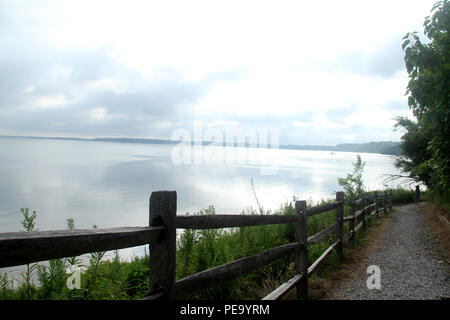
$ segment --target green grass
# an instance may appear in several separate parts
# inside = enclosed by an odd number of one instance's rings
[[[414,202],[415,198],[415,192],[414,190],[410,190],[399,188],[395,189],[393,189],[392,196],[392,200],[393,204],[401,204],[410,203]]]

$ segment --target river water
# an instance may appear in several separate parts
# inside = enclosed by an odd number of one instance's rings
[[[262,150],[245,148],[204,147],[181,149],[180,145],[125,143],[110,142],[9,138],[0,138],[0,232],[14,232],[22,230],[20,208],[28,208],[37,212],[36,230],[65,229],[67,218],[73,218],[78,229],[90,229],[95,223],[99,228],[148,225],[148,203],[151,192],[159,190],[177,190],[177,214],[193,213],[214,204],[217,213],[238,214],[250,207],[256,209],[257,205],[251,183],[253,178],[254,190],[263,209],[277,210],[282,203],[292,200],[293,196],[313,202],[334,197],[335,191],[341,190],[337,182],[337,177],[343,177],[352,170],[352,164],[356,159],[356,153],[275,149]],[[368,190],[384,188],[382,174],[398,173],[392,156],[361,153],[361,157],[366,163],[363,177]],[[142,249],[122,250],[125,256],[143,253]]]

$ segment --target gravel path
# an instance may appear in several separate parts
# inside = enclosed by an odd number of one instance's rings
[[[369,290],[366,283],[371,274],[367,273],[365,268],[356,272],[352,280],[347,281],[338,288],[337,299],[354,300],[382,300],[387,299],[391,300],[398,299],[406,300],[411,299],[439,299],[443,296],[450,296],[450,278],[447,272],[445,263],[433,254],[437,244],[433,243],[427,233],[425,215],[421,208],[421,203],[396,207],[392,214],[392,220],[386,230],[380,237],[376,249],[368,254],[366,268],[371,265],[376,265],[380,267],[381,275],[381,289],[373,289]]]

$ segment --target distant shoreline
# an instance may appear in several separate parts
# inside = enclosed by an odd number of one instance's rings
[[[278,149],[301,150],[319,151],[342,152],[351,152],[374,153],[388,155],[399,155],[401,151],[400,146],[400,142],[386,141],[380,141],[380,142],[358,143],[351,143],[339,144],[335,146],[300,145],[294,145],[290,144],[284,145],[280,145]],[[0,135],[1,138],[15,138],[30,139],[53,140],[83,141],[98,142],[111,142],[130,143],[153,144],[178,144],[183,141],[178,140],[156,139],[134,138],[84,138],[62,137],[51,137],[29,136],[14,136]],[[213,142],[202,142],[205,146],[210,144]],[[246,147],[249,147],[246,142]]]

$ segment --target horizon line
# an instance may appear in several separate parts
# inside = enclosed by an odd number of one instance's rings
[[[110,140],[116,140],[120,139],[127,140],[136,140],[133,142],[139,143],[139,141],[157,141],[169,143],[176,143],[183,142],[183,140],[176,140],[160,138],[148,138],[126,137],[96,137],[92,138],[72,137],[67,137],[53,136],[49,137],[45,136],[14,135],[0,135],[0,137],[11,138],[19,138],[38,139],[61,140],[93,141]],[[400,144],[402,141],[385,140],[383,141],[355,142],[345,142],[339,143],[335,145],[305,144],[294,144],[290,143],[286,144],[279,144],[279,146],[290,147],[288,146],[297,147],[336,147],[340,145],[344,145],[349,144],[358,145],[374,143],[396,143]],[[191,140],[190,143],[211,143],[214,141],[199,141]],[[127,142],[125,141],[111,141],[114,142]]]

